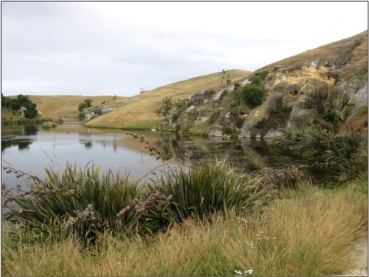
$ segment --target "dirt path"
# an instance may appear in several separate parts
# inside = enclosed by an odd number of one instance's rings
[[[368,239],[369,238],[365,237],[356,242],[352,247],[352,254],[351,252],[352,257],[356,260],[355,266],[356,267],[343,273],[341,276],[368,276],[368,269],[367,271],[368,263]]]

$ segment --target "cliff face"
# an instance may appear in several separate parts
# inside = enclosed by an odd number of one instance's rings
[[[273,138],[281,136],[284,129],[289,126],[310,126],[314,124],[324,124],[328,126],[333,122],[340,132],[349,132],[353,131],[366,132],[367,122],[367,108],[368,86],[367,81],[368,61],[367,56],[368,48],[367,31],[353,37],[318,48],[272,64],[255,71],[254,75],[262,77],[260,87],[267,91],[267,95],[259,106],[250,108],[240,96],[242,89],[252,81],[252,77],[241,82],[234,84],[215,92],[200,91],[187,102],[187,109],[178,118],[175,122],[169,122],[172,127],[180,126],[180,130],[184,132],[200,132],[205,133],[209,136],[224,136],[236,134],[240,137],[256,137]]]

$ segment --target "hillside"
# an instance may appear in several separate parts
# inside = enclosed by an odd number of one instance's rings
[[[136,96],[126,98],[117,102],[122,107],[110,113],[92,120],[86,123],[86,126],[99,127],[130,128],[151,128],[156,126],[163,120],[154,112],[161,104],[164,97],[172,97],[173,101],[190,98],[194,94],[199,91],[204,89],[217,90],[220,88],[221,84],[222,72],[197,77],[163,86]],[[229,71],[232,82],[237,82],[246,78],[250,73],[249,71],[239,70],[231,70]]]
[[[235,70],[230,71],[231,79],[231,85],[227,88],[221,86],[222,72],[195,78],[161,87],[130,98],[119,100],[120,108],[112,112],[87,122],[85,126],[102,127],[131,128],[143,128],[150,129],[161,125],[178,130],[183,133],[199,133],[211,136],[228,136],[232,134],[243,137],[279,137],[285,128],[292,125],[305,126],[318,125],[324,128],[343,132],[354,131],[365,132],[367,127],[367,107],[368,33],[366,31],[352,37],[328,44],[276,62],[261,68],[252,73],[247,71]],[[172,97],[172,101],[186,100],[185,109],[179,114],[173,108],[168,121],[164,122],[155,112],[165,97]],[[255,106],[250,106],[245,99],[245,86],[258,79],[260,90],[264,90],[268,93],[261,103]]]
[[[30,95],[30,100],[37,104],[37,110],[43,114],[41,115],[53,118],[65,117],[68,118],[77,118],[78,112],[78,104],[82,102],[87,98],[92,100],[92,105],[100,105],[104,100],[107,105],[120,105],[116,104],[125,98],[116,96],[115,101],[113,96],[87,96],[61,95],[49,96],[39,95],[41,96]]]
[[[83,124],[90,127],[119,128],[134,129],[171,128],[182,133],[195,133],[213,136],[264,137],[279,137],[287,126],[317,126],[341,132],[366,132],[368,123],[367,104],[368,52],[368,33],[366,31],[352,37],[318,47],[265,66],[253,72],[241,70],[228,70],[230,84],[225,84],[223,71],[174,83],[151,90],[132,97],[94,96],[30,96],[31,100],[37,104],[37,109],[45,116],[52,118],[77,118],[79,104],[89,97],[92,101],[93,108],[84,111],[89,119]],[[160,117],[154,112],[161,106],[164,97],[170,97],[173,103],[179,100],[184,100],[184,110],[178,111],[173,108],[169,116],[169,120],[164,122],[164,117]],[[252,97],[259,97],[256,91],[266,91],[259,104],[248,104],[253,101]],[[101,117],[92,112],[97,109],[103,110]]]

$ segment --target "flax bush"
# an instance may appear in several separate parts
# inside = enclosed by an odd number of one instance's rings
[[[280,143],[285,153],[287,153],[299,158],[309,161],[313,169],[321,169],[327,174],[340,180],[345,181],[349,179],[353,179],[363,172],[367,172],[367,138],[359,133],[337,134],[323,130],[316,129],[311,127],[304,128],[292,127],[287,129]]]
[[[3,193],[4,199],[3,206],[16,202],[5,210],[5,215],[10,222],[26,224],[30,228],[37,230],[41,233],[55,234],[56,231],[65,236],[72,233],[83,239],[94,240],[98,233],[108,229],[123,230],[131,228],[134,223],[135,215],[133,211],[126,208],[138,197],[137,181],[127,174],[119,173],[115,175],[109,170],[100,174],[100,167],[87,166],[83,169],[77,169],[76,165],[67,164],[65,170],[57,172],[51,169],[46,169],[45,182],[35,176],[27,191],[19,191],[12,193],[7,187]]]
[[[202,219],[207,217],[214,212],[226,212],[233,208],[237,213],[255,211],[259,210],[268,200],[267,190],[263,188],[259,178],[252,179],[247,176],[243,176],[234,172],[224,161],[218,161],[214,164],[203,162],[199,165],[193,165],[189,168],[180,167],[178,171],[170,171],[158,178],[155,182],[155,186],[149,186],[150,190],[158,190],[163,194],[171,197],[172,202],[170,206],[170,212],[168,216],[180,222],[187,218],[194,217]]]
[[[258,211],[268,200],[267,190],[263,188],[260,179],[237,175],[224,161],[213,164],[203,162],[201,165],[194,165],[189,168],[181,167],[176,171],[169,167],[158,179],[151,179],[146,185],[138,186],[139,181],[127,174],[121,173],[113,174],[110,170],[101,174],[100,167],[87,166],[83,169],[78,169],[68,163],[64,171],[57,171],[46,169],[45,182],[31,175],[33,182],[27,191],[18,191],[14,193],[4,185],[3,188],[5,215],[10,222],[24,224],[24,228],[29,228],[40,234],[44,238],[64,238],[70,235],[74,235],[86,242],[93,243],[100,234],[107,231],[126,235],[133,232],[142,235],[152,235],[186,219],[192,217],[203,219],[208,217],[215,212],[225,213],[232,209],[239,213],[243,212]],[[8,168],[8,172],[14,171]],[[21,175],[25,174],[17,171]]]

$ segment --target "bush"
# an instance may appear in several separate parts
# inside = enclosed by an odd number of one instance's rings
[[[291,154],[296,157],[302,158],[310,162],[313,167],[324,169],[324,172],[328,173],[333,176],[338,177],[342,180],[349,178],[355,178],[358,173],[367,171],[367,138],[357,133],[343,134],[336,134],[322,130],[315,129],[311,127],[303,128],[293,127],[286,130],[281,142],[281,144],[285,152]]]
[[[81,121],[85,119],[85,114],[83,112],[79,112],[78,116],[78,120]]]
[[[80,103],[78,106],[78,111],[80,111],[81,112],[85,107],[86,109],[86,104],[84,103]]]
[[[217,212],[225,213],[232,209],[237,213],[257,211],[265,204],[268,198],[266,190],[262,189],[259,178],[252,179],[248,177],[236,174],[229,166],[227,166],[225,161],[218,162],[214,165],[203,161],[200,165],[193,165],[188,169],[181,167],[178,172],[170,171],[156,180],[157,187],[152,187],[151,191],[159,188],[162,194],[172,197],[171,211],[171,215],[181,222],[185,219],[192,217],[205,218],[209,217],[212,213]]]
[[[337,110],[334,106],[333,101],[330,99],[328,103],[326,105],[324,109],[322,117],[326,122],[330,123],[334,126],[337,126],[340,121],[340,119],[339,114]]]
[[[258,85],[253,83],[249,84],[248,84],[243,87],[242,92],[243,98],[245,102],[250,108],[254,108],[260,105],[261,105],[267,94],[267,91]]]
[[[34,181],[27,191],[11,194],[6,197],[5,204],[15,201],[17,205],[9,208],[7,214],[10,221],[14,223],[23,223],[37,232],[49,235],[59,232],[63,237],[69,234],[77,234],[80,239],[87,240],[95,240],[98,234],[106,229],[118,231],[126,230],[135,225],[133,209],[128,208],[138,196],[137,182],[127,174],[118,173],[114,176],[110,170],[100,175],[100,167],[87,167],[83,170],[69,164],[63,172],[57,172],[50,169],[46,169],[45,181],[41,181],[36,177],[32,177]]]
[[[52,122],[46,122],[42,124],[42,128],[44,129],[48,129],[57,127],[57,124]]]

